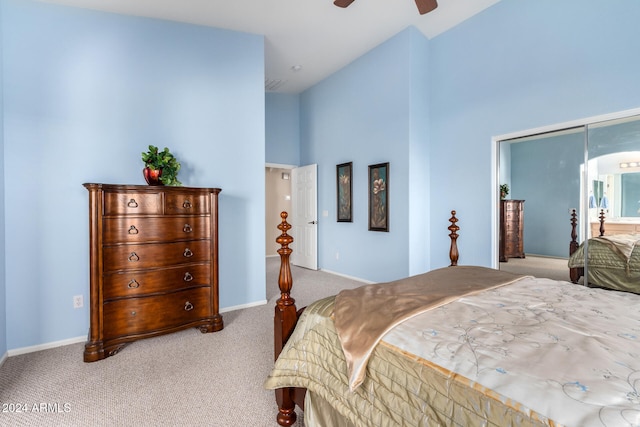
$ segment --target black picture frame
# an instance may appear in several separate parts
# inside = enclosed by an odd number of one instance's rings
[[[389,232],[389,162],[384,163],[369,165],[368,184],[368,198],[369,202],[368,227],[369,231],[380,231]]]
[[[352,162],[349,162],[336,165],[337,201],[337,222],[352,222],[352,171],[353,169]]]

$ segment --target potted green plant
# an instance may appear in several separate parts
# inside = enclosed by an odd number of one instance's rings
[[[148,151],[142,153],[142,160],[145,165],[143,172],[145,179],[149,185],[158,185],[179,186],[183,184],[176,178],[181,167],[180,163],[166,146],[162,152],[155,146],[149,144]]]
[[[508,184],[501,184],[500,187],[500,199],[503,200],[504,200],[509,193],[509,188]]]

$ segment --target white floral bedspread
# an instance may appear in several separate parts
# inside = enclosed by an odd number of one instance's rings
[[[554,424],[579,427],[596,426],[640,426],[640,295],[592,288],[546,279],[525,278],[515,284],[468,297],[410,319],[385,335],[382,342],[415,355],[427,365],[437,364],[450,372],[455,381],[460,381],[536,418],[553,420]]]

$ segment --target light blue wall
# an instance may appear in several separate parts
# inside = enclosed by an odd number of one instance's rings
[[[420,274],[430,269],[429,238],[429,224],[431,220],[430,209],[430,171],[428,167],[429,156],[429,42],[414,27],[407,30],[410,36],[410,78],[409,101],[410,105],[409,114],[409,193],[408,197],[409,247],[409,275]]]
[[[621,217],[640,217],[640,173],[636,172],[634,173],[624,173],[621,177]]]
[[[569,257],[570,225],[570,209],[580,209],[580,168],[584,162],[585,132],[576,132],[511,144],[511,191],[508,198],[513,199],[524,200],[524,225],[523,236],[525,253],[565,258]]]
[[[640,96],[637,71],[640,67],[640,56],[631,53],[640,51],[637,22],[640,17],[640,2],[633,0],[614,0],[602,8],[586,7],[582,0],[504,0],[430,41],[430,66],[431,226],[432,267],[447,264],[448,237],[439,232],[451,208],[458,209],[461,228],[459,242],[462,264],[492,265],[492,258],[489,244],[493,231],[491,219],[492,201],[491,195],[497,191],[492,185],[492,136],[638,107]]]
[[[0,173],[0,359],[7,351],[6,305],[5,251],[5,215],[4,202],[5,198],[4,181],[4,171],[6,167],[4,163],[4,128],[3,124],[4,120],[4,83],[3,49],[0,49],[0,165],[2,165],[2,170]],[[3,46],[4,33],[4,29],[0,26],[0,47]],[[0,22],[2,22],[3,8],[4,6],[2,1],[0,1]]]
[[[428,180],[420,166],[424,167],[428,150],[420,145],[426,143],[426,126],[418,120],[427,120],[425,92],[412,94],[412,89],[423,91],[427,86],[424,81],[414,81],[418,76],[426,77],[426,53],[419,51],[426,46],[423,36],[413,29],[408,29],[390,39],[301,95],[301,160],[303,164],[318,163],[318,169],[319,259],[321,268],[374,281],[392,280],[409,274],[411,267],[410,249],[416,248],[424,256],[425,247],[410,239],[408,224],[412,223],[410,197],[422,191],[424,200],[428,200]],[[367,195],[368,165],[389,162],[389,232],[368,231],[368,200]],[[353,223],[336,222],[336,164],[353,161]],[[423,202],[417,202],[416,210],[422,210]],[[424,212],[419,211],[420,219],[425,217]],[[417,156],[412,160],[413,148]]]
[[[279,164],[300,166],[300,96],[296,94],[267,93],[265,97],[266,105],[266,162]]]
[[[88,198],[82,182],[144,184],[140,154],[150,144],[170,147],[183,164],[179,179],[187,186],[220,187],[220,303],[221,309],[265,300],[264,237],[264,166],[265,160],[264,37],[185,24],[105,13],[22,0],[4,0],[2,17],[4,66],[5,231],[6,265],[7,348],[13,349],[87,335],[88,308],[73,310],[71,297],[83,293],[88,304]]]
[[[601,123],[588,126],[587,134],[588,144],[588,158],[592,159],[614,153],[640,151],[640,120],[636,120],[619,123],[614,124],[610,122],[605,125]]]

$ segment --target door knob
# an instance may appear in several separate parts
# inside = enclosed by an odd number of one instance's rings
[[[314,220],[315,221],[308,222],[308,224],[317,224],[318,222]]]

